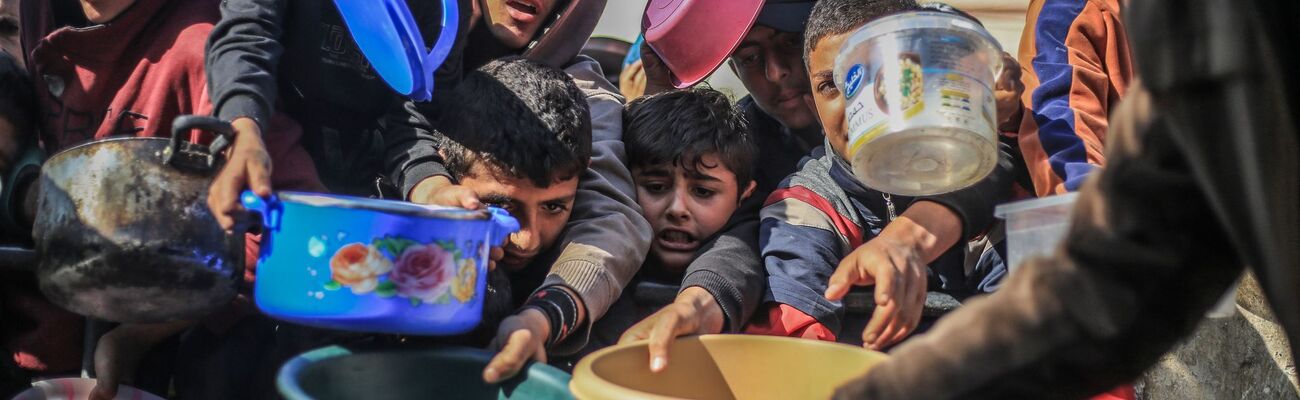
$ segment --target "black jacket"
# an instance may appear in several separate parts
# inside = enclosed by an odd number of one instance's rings
[[[376,178],[383,176],[405,194],[424,177],[447,174],[435,149],[431,124],[413,105],[386,85],[361,54],[331,0],[225,0],[221,4],[222,20],[213,29],[207,48],[207,70],[209,89],[217,117],[228,120],[248,116],[264,126],[278,105],[304,127],[304,145],[313,158],[322,179],[333,192],[373,196]],[[437,37],[440,8],[432,1],[408,2],[428,45]],[[465,40],[459,40],[452,54],[437,73],[435,87],[442,93],[461,77],[459,57]],[[463,13],[462,26],[468,25],[468,13]]]

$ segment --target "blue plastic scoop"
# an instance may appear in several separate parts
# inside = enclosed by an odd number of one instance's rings
[[[405,0],[334,0],[348,29],[363,54],[384,81],[398,92],[417,101],[430,101],[434,87],[434,73],[447,57],[456,41],[459,21],[457,0],[441,0],[442,8],[441,30],[436,42],[428,53],[420,29]]]

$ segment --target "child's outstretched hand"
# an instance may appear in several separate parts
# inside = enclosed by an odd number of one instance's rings
[[[208,205],[220,225],[228,231],[233,229],[238,213],[243,212],[243,208],[239,201],[240,192],[246,187],[260,197],[267,197],[271,195],[271,182],[272,162],[262,138],[260,127],[251,118],[238,118],[231,122],[235,133],[234,143],[228,154],[228,161],[214,179],[209,189]]]
[[[457,207],[476,210],[483,207],[476,194],[468,188],[463,186],[454,184],[448,177],[441,175],[435,175],[421,181],[412,188],[407,198],[413,203]]]
[[[642,61],[637,61],[624,68],[620,75],[618,84],[619,84],[621,94],[629,101],[638,98],[645,94],[646,80],[646,75]]]
[[[111,330],[99,338],[94,357],[94,363],[97,381],[96,385],[90,394],[90,400],[110,400],[116,397],[119,384],[131,383],[139,363],[148,351],[164,339],[183,330],[192,325],[192,322],[170,322],[154,324],[123,324]]]
[[[859,247],[843,259],[830,279],[825,298],[832,300],[842,300],[852,286],[875,285],[876,308],[862,335],[864,345],[874,350],[880,350],[902,340],[912,333],[919,323],[926,295],[927,283],[926,267],[916,247],[902,240],[887,235],[883,233]]]
[[[457,207],[476,210],[484,207],[474,192],[466,187],[452,183],[448,176],[436,175],[425,179],[412,188],[407,198],[413,203]],[[495,270],[496,262],[504,257],[504,249],[500,246],[504,243],[494,243],[490,250],[489,257],[489,270]]]
[[[998,128],[1000,132],[1018,132],[1023,113],[1023,106],[1022,97],[1025,87],[1021,79],[1022,71],[1019,62],[1010,54],[1003,51],[1002,56],[1003,68],[995,83],[995,96],[997,107]]]
[[[631,327],[620,337],[619,344],[649,339],[648,346],[650,357],[650,371],[659,372],[667,368],[669,344],[676,338],[681,336],[720,333],[725,319],[722,310],[711,293],[699,286],[692,286],[682,291],[672,303]]]
[[[496,336],[490,344],[489,349],[498,351],[483,372],[483,380],[488,383],[497,383],[509,378],[518,373],[528,361],[546,362],[546,353],[545,344],[551,328],[545,315],[539,310],[532,308],[525,308],[524,310],[503,320],[500,325]]]

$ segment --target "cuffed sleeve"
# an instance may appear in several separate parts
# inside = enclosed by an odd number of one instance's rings
[[[223,0],[220,7],[222,18],[212,29],[207,43],[205,65],[209,93],[213,103],[215,116],[229,121],[241,117],[249,117],[260,125],[265,135],[277,98],[276,70],[284,49],[280,41],[284,17],[287,7],[288,0]]]
[[[760,303],[766,282],[763,263],[759,255],[759,226],[758,213],[766,194],[751,196],[733,215],[732,220],[718,237],[705,246],[687,268],[682,280],[681,289],[697,286],[707,291],[712,295],[724,314],[723,332],[737,332],[743,327]]]
[[[433,127],[416,103],[408,100],[399,103],[385,115],[381,126],[385,151],[384,169],[391,182],[401,190],[401,195],[405,199],[416,185],[424,179],[437,175],[449,176],[437,147],[437,139]]]

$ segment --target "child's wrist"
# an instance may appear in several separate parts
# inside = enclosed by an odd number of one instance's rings
[[[577,327],[579,322],[579,310],[580,306],[574,296],[562,287],[556,286],[552,286],[541,289],[531,296],[525,303],[523,312],[533,311],[541,314],[546,322],[545,343],[548,349],[566,339]]]
[[[712,293],[700,286],[691,286],[681,291],[674,302],[685,304],[693,309],[693,314],[697,320],[699,329],[701,334],[710,333],[720,333],[724,326],[726,317],[720,305]]]

